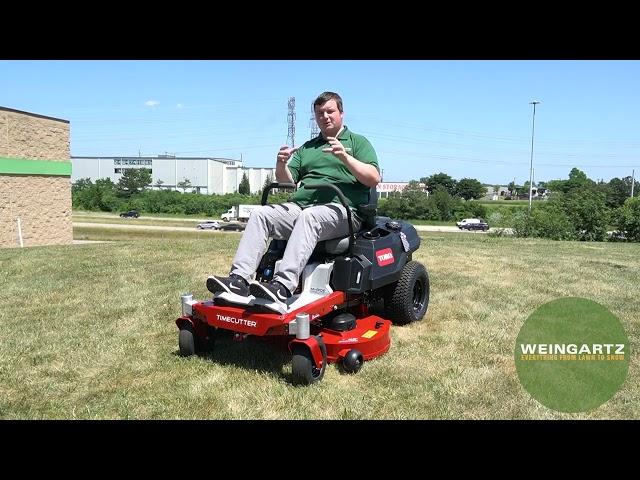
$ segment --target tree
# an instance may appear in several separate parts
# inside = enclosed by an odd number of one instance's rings
[[[250,195],[251,193],[249,180],[246,174],[246,172],[244,172],[240,183],[238,189],[238,193],[245,195]]]
[[[419,182],[415,180],[410,180],[407,186],[403,189],[402,194],[410,193],[411,192],[424,193],[424,189],[423,188]]]
[[[574,167],[569,174],[569,178],[564,185],[565,193],[578,189],[589,186],[595,185],[594,181],[588,178],[586,174],[577,168]]]
[[[577,239],[591,241],[602,241],[606,234],[606,227],[609,220],[610,212],[605,203],[605,195],[601,192],[596,191],[593,187],[586,186],[582,188],[572,190],[561,199],[563,209],[574,228]]]
[[[426,184],[429,193],[433,193],[437,186],[441,186],[450,194],[448,195],[454,196],[456,192],[457,181],[445,173],[441,172],[440,173],[432,175],[428,177],[421,177],[420,182]]]
[[[474,179],[467,178],[463,178],[457,183],[456,190],[456,195],[465,199],[465,200],[476,199],[482,198],[486,193],[486,189],[478,180]]]
[[[182,189],[184,194],[185,192],[186,194],[186,189],[190,187],[191,187],[191,181],[185,177],[183,181],[179,182],[178,181],[177,187]]]
[[[92,187],[93,183],[89,177],[84,177],[86,178],[81,178],[74,182],[72,186],[72,192],[80,192],[87,189]]]
[[[546,183],[546,187],[549,191],[553,193],[563,192],[567,191],[565,185],[567,181],[565,180],[555,179],[557,180],[551,180],[547,182]]]
[[[517,212],[511,224],[516,236],[521,237],[536,237],[549,238],[555,240],[569,240],[575,238],[574,228],[564,211],[561,204],[557,202],[543,202],[534,206],[531,212],[525,211]]]
[[[146,168],[135,169],[134,167],[129,169],[125,169],[118,183],[118,191],[120,195],[128,198],[135,193],[142,191],[152,183],[151,171]]]
[[[624,179],[614,178],[610,180],[605,191],[607,205],[612,208],[621,207],[630,196],[631,192],[631,177],[627,177]]]
[[[116,195],[116,186],[109,178],[97,179],[95,185],[87,179],[81,179],[73,185],[72,194],[72,203],[75,208],[80,208],[90,210],[113,211],[118,209],[121,202]]]
[[[271,183],[273,183],[273,179],[270,173],[269,173],[266,178],[263,187],[262,191],[263,190],[270,186]]]
[[[460,202],[459,198],[455,200],[443,185],[438,185],[429,197],[429,201],[432,202],[439,213],[440,218],[437,220],[448,221],[454,218],[454,209],[456,205],[456,201]]]
[[[113,211],[119,209],[120,202],[116,195],[116,185],[112,182],[110,178],[97,179],[94,186],[95,190],[95,194],[96,206],[102,211]]]
[[[635,197],[633,198],[628,198],[620,210],[619,222],[618,226],[621,231],[626,232],[626,236],[629,240],[636,241],[640,241],[640,197]]]

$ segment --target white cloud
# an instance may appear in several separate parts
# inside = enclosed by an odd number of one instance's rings
[[[158,105],[159,105],[160,102],[156,100],[149,100],[145,102],[145,105],[150,107],[154,107]]]

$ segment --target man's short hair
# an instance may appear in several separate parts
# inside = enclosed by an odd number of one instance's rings
[[[320,94],[315,100],[313,104],[314,112],[316,106],[320,106],[332,99],[335,100],[339,111],[342,113],[343,111],[343,106],[342,99],[338,93],[327,91]]]

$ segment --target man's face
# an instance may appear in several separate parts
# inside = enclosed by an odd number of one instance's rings
[[[315,119],[320,129],[324,136],[335,136],[342,126],[343,122],[343,112],[338,111],[336,100],[332,99],[319,106],[315,106]]]

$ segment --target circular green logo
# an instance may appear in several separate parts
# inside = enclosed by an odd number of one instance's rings
[[[581,298],[562,298],[545,304],[532,313],[522,327],[517,338],[514,355],[517,373],[521,384],[538,402],[551,409],[563,412],[584,412],[595,408],[607,401],[619,390],[627,375],[630,358],[629,340],[619,319],[599,303]]]

